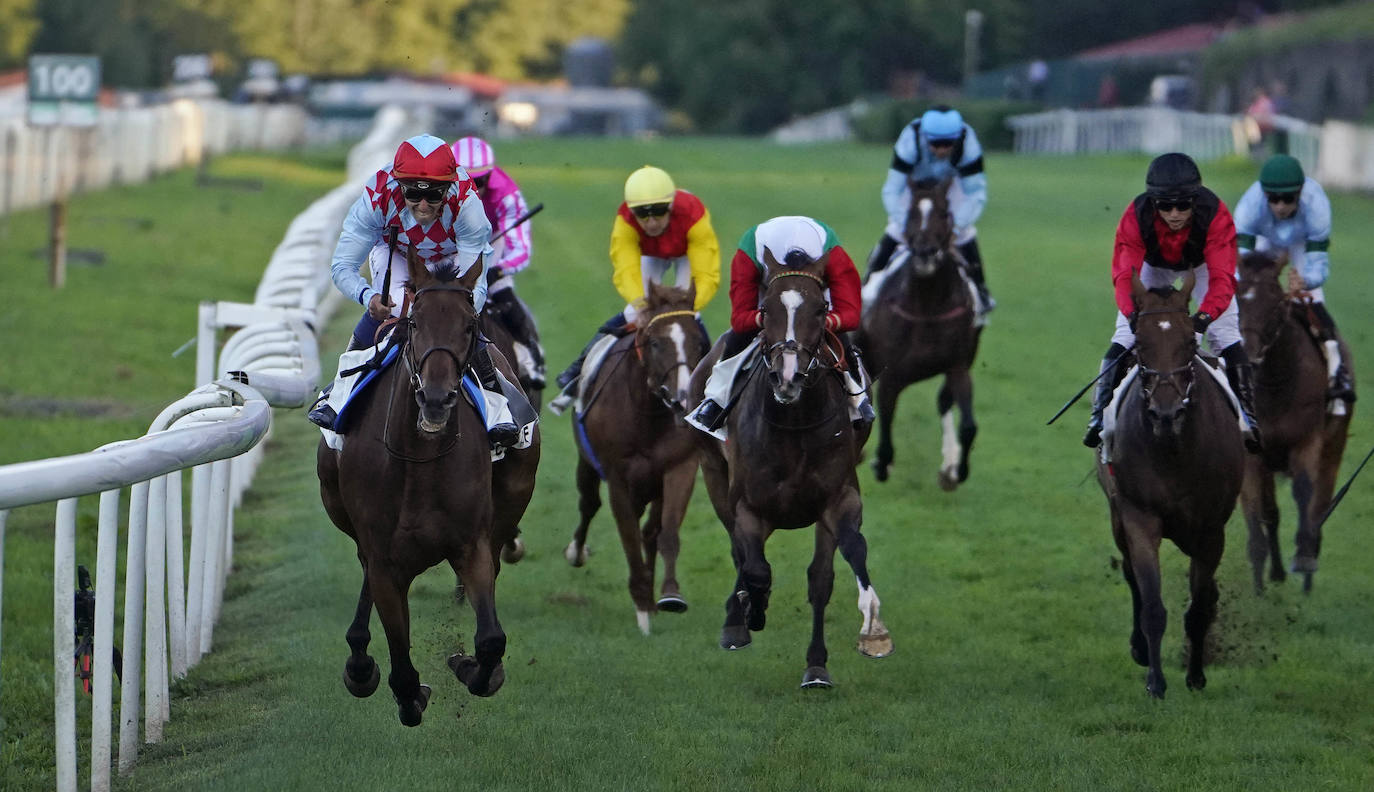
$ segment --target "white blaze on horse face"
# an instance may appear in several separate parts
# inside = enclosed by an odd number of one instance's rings
[[[799,291],[789,290],[780,294],[780,300],[787,310],[787,327],[785,341],[796,341],[796,315],[803,302],[803,298]],[[784,381],[790,381],[796,377],[798,368],[798,357],[796,351],[784,351],[784,361],[781,375]]]
[[[918,201],[917,207],[921,215],[921,230],[925,230],[928,226],[933,206],[933,201],[929,198],[923,198]]]
[[[686,334],[680,324],[673,324],[669,329],[669,336],[676,350],[677,370],[677,380],[675,389],[677,393],[685,393],[688,387],[691,371],[687,361],[686,342]]]
[[[1251,301],[1255,299],[1255,290],[1253,286],[1251,286],[1244,291],[1240,296],[1240,299],[1247,301]]]

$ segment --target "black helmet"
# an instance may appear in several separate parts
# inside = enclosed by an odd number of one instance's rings
[[[1168,153],[1155,158],[1149,166],[1146,178],[1147,194],[1153,198],[1191,198],[1201,186],[1201,177],[1197,166],[1193,159],[1183,153]]]

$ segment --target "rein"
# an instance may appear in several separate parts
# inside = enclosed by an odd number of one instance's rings
[[[1165,372],[1154,369],[1146,365],[1137,351],[1137,366],[1142,377],[1141,382],[1142,395],[1147,402],[1151,399],[1154,391],[1160,383],[1168,383],[1180,395],[1184,409],[1190,405],[1192,392],[1196,383],[1196,375],[1193,367],[1197,357],[1196,342],[1193,342],[1193,349],[1186,364]],[[1187,310],[1167,309],[1138,312],[1137,317],[1151,315],[1178,314],[1188,318]],[[1185,373],[1189,374],[1186,386],[1180,387],[1176,378]],[[1148,384],[1143,380],[1147,376],[1153,378],[1153,383]]]

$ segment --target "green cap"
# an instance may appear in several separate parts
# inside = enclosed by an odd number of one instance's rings
[[[1285,193],[1297,192],[1301,190],[1305,181],[1304,173],[1300,164],[1294,157],[1284,154],[1277,154],[1268,159],[1262,167],[1260,174],[1260,181],[1262,189],[1268,192]]]

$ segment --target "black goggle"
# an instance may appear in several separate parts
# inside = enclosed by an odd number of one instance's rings
[[[1297,202],[1298,198],[1298,193],[1286,193],[1266,192],[1266,196],[1268,203],[1275,204],[1292,204]]]
[[[1156,207],[1160,212],[1182,211],[1190,211],[1193,207],[1193,201],[1190,199],[1178,199],[1174,200],[1156,199],[1154,203]]]
[[[480,189],[485,189],[489,182],[491,174],[490,172],[477,176],[473,177],[474,186]]]
[[[449,191],[449,185],[443,184],[442,186],[430,187],[407,186],[403,188],[403,196],[408,201],[418,202],[423,200],[432,203],[438,203],[442,201]]]
[[[660,217],[669,213],[670,205],[666,203],[660,203],[634,207],[630,210],[638,218],[644,219],[652,217]]]

